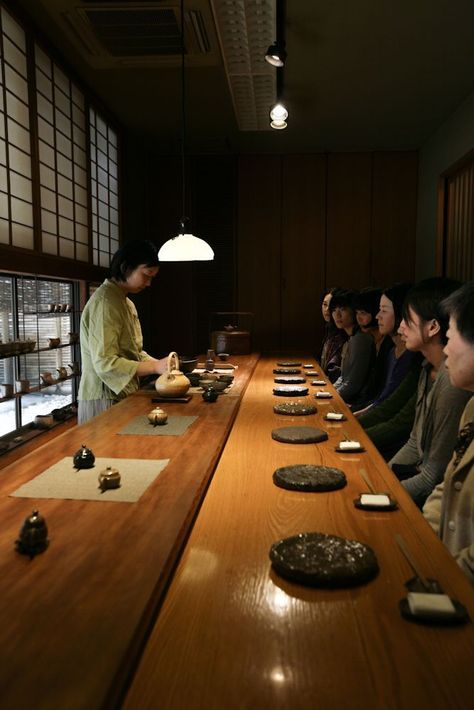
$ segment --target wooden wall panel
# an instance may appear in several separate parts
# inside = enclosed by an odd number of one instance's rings
[[[398,281],[410,281],[414,280],[417,183],[417,152],[401,152],[399,153],[375,153],[373,157],[372,219],[371,242],[371,268],[370,281],[373,285],[386,286]]]
[[[281,318],[280,312],[281,268],[281,160],[279,156],[244,156],[239,158],[238,191],[238,246],[237,263],[238,273],[237,296],[238,310],[255,312],[253,347],[262,350],[280,349]]]
[[[282,192],[282,282],[281,298],[282,348],[289,351],[296,345],[310,352],[315,352],[321,340],[323,325],[319,307],[320,295],[324,288],[325,242],[326,160],[322,155],[296,156],[283,157]]]
[[[328,155],[327,201],[326,282],[328,286],[337,285],[353,288],[360,288],[368,285],[370,281],[370,238],[371,216],[371,154],[367,153],[332,154]]]

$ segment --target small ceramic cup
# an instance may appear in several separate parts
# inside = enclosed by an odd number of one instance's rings
[[[4,383],[0,384],[0,397],[3,398],[11,397],[13,394],[13,385],[10,383]]]
[[[17,379],[15,383],[15,388],[17,393],[25,393],[29,392],[30,387],[30,383],[28,379]]]

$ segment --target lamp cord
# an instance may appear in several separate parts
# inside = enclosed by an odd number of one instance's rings
[[[182,233],[185,233],[185,223],[188,219],[185,217],[186,203],[186,182],[185,159],[186,127],[186,98],[185,93],[186,89],[185,80],[185,55],[184,32],[184,0],[181,0],[180,6],[181,10],[181,127],[182,131],[181,140],[181,160],[182,182],[182,214],[181,221]]]

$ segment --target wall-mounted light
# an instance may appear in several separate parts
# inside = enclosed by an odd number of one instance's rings
[[[186,137],[185,62],[184,27],[184,0],[181,0],[181,71],[182,125],[181,157],[182,173],[182,216],[180,220],[180,231],[178,235],[168,240],[163,244],[158,253],[158,261],[171,261],[175,262],[192,261],[209,261],[214,259],[214,252],[207,242],[186,231],[190,222],[189,218],[185,217],[186,201],[185,151]]]

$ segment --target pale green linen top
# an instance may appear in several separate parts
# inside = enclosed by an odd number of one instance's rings
[[[151,359],[143,349],[142,331],[135,306],[132,302],[116,284],[106,279],[90,298],[85,307],[81,318],[80,337],[82,364],[82,373],[78,396],[78,400],[121,399],[138,390],[139,380],[136,374],[139,361]]]

